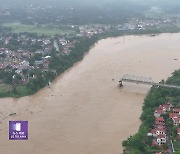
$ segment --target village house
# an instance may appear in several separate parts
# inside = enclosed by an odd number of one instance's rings
[[[22,75],[22,70],[23,69],[19,68],[14,72],[20,75],[21,73]]]
[[[47,60],[45,62],[44,60],[43,67],[44,69],[48,69],[49,67],[50,62]]]
[[[173,108],[173,113],[176,113],[180,115],[180,108]]]
[[[155,110],[154,115],[156,117],[160,117],[164,112],[164,111],[158,108],[159,109]]]
[[[39,61],[35,61],[34,64],[38,69],[42,64],[43,66],[44,61],[43,63],[43,60],[37,60]]]
[[[154,128],[157,129],[165,129],[165,126],[163,125],[155,125]]]
[[[76,37],[83,37],[83,35],[81,34],[77,34]]]
[[[44,41],[40,38],[36,41],[41,42],[42,42]]]
[[[180,118],[179,117],[176,117],[172,118],[174,125],[178,126],[179,124],[180,126]]]
[[[176,113],[169,113],[169,118],[174,119],[172,118],[177,117],[180,116]]]
[[[163,117],[157,117],[155,123],[157,125],[165,125],[165,121]]]
[[[39,50],[35,51],[35,54],[43,54],[45,52],[42,50]]]
[[[70,43],[66,44],[66,48],[74,48],[75,47],[74,42],[68,42]]]
[[[7,66],[14,68],[12,69],[17,69],[21,66],[20,65],[17,61],[17,63],[13,63],[13,65],[11,64],[9,64],[5,67],[9,67]]]
[[[166,135],[163,134],[158,136],[157,137],[156,141],[159,146],[165,144],[166,142]]]
[[[166,135],[162,134],[160,135],[158,135],[154,140],[153,138],[152,146],[160,146],[166,143]]]
[[[166,130],[163,128],[160,128],[156,129],[152,129],[151,132],[153,136],[156,136],[164,134],[165,135],[166,134]]]
[[[166,112],[170,111],[171,107],[171,104],[164,104],[162,105],[161,106],[160,104],[159,109],[164,111],[165,112]]]
[[[62,38],[60,40],[59,38],[59,43],[63,46],[67,44],[68,42],[66,39]]]
[[[179,115],[180,111],[179,113],[180,109],[180,108],[173,108],[173,113],[169,113],[169,118],[170,118],[173,120],[173,124],[177,126],[180,125],[180,113]]]
[[[51,43],[51,40],[49,39],[44,39],[43,42],[43,44],[47,45]]]
[[[169,112],[172,106],[171,102],[170,101],[166,104],[161,105],[155,110],[154,115],[155,117],[159,117],[166,112]]]
[[[20,63],[21,68],[24,69],[28,69],[29,67],[29,62],[25,60],[24,61]]]

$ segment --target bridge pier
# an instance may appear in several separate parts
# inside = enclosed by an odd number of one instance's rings
[[[119,86],[122,87],[123,86],[122,81],[121,79],[119,82]]]
[[[180,89],[180,86],[176,85],[172,85],[166,84],[162,79],[162,82],[158,83],[154,82],[150,77],[137,76],[133,75],[125,74],[119,82],[119,86],[121,87],[123,86],[122,81],[126,82],[130,82],[140,84],[144,84],[153,86],[157,87],[161,87],[174,88]]]

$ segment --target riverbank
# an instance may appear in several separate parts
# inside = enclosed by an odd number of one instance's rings
[[[21,97],[35,94],[38,91],[49,84],[49,82],[52,82],[57,76],[55,75],[60,75],[70,68],[76,63],[82,60],[84,56],[90,49],[96,43],[100,40],[103,39],[116,37],[132,35],[137,35],[141,36],[142,35],[146,35],[155,36],[162,33],[166,33],[168,32],[172,33],[179,32],[179,29],[147,29],[145,30],[120,31],[114,30],[101,34],[95,35],[89,38],[87,37],[79,38],[77,43],[73,49],[72,47],[70,54],[62,56],[58,56],[57,53],[54,53],[50,54],[51,58],[49,66],[49,70],[42,71],[40,70],[35,69],[29,72],[32,74],[34,73],[35,78],[30,78],[26,84],[21,85],[15,84],[16,85],[1,84],[2,88],[3,87],[0,91],[0,97],[13,97],[17,98]]]
[[[97,154],[122,153],[123,149],[121,142],[131,135],[136,133],[141,123],[139,119],[141,114],[143,101],[150,87],[132,84],[125,84],[122,90],[118,88],[118,81],[125,73],[152,77],[154,81],[159,81],[168,77],[175,70],[179,68],[179,52],[180,48],[178,44],[180,36],[179,34],[162,34],[154,37],[146,36],[126,36],[115,38],[104,39],[100,41],[84,56],[83,60],[78,63],[53,81],[50,88],[46,87],[42,89],[32,96],[27,96],[19,99],[9,98],[0,99],[1,116],[0,133],[1,142],[0,143],[1,148],[0,153],[9,153],[13,150],[15,154],[21,153],[34,154],[42,153],[47,154],[51,153],[56,154],[62,153],[69,154],[93,154]],[[10,142],[8,139],[8,120],[29,120],[29,140],[26,142]],[[13,112],[18,113],[14,116],[8,116]]]
[[[172,103],[172,107],[176,108],[180,107],[180,99],[179,94],[180,96],[180,90],[175,88],[170,88],[153,86],[150,90],[144,101],[143,108],[143,113],[142,113],[140,118],[142,122],[142,123],[138,131],[135,135],[128,137],[128,139],[124,141],[123,142],[123,146],[127,147],[124,151],[124,154],[139,153],[154,153],[158,152],[167,151],[167,149],[172,153],[171,145],[168,144],[168,141],[166,141],[164,145],[160,146],[153,144],[153,139],[156,143],[156,137],[146,135],[155,127],[155,117],[154,113],[160,105],[162,105],[168,102]],[[172,111],[172,110],[168,112],[170,113],[166,112],[160,115],[166,120],[166,129],[167,128],[171,130],[169,134],[168,133],[167,138],[166,140],[172,141],[177,139],[177,130],[178,126],[174,125],[173,127],[173,121],[171,125],[167,122],[167,121],[172,119],[168,119],[169,115]],[[179,82],[180,74],[180,70],[175,70],[177,71],[173,72],[172,76],[167,79],[166,84],[168,84],[180,86],[180,80]],[[176,152],[180,152],[177,147]]]

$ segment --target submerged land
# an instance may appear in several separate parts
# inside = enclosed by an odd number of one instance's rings
[[[7,154],[12,153],[43,154],[114,154],[118,153],[131,154],[166,152],[172,153],[171,141],[173,141],[175,151],[179,150],[180,134],[178,127],[180,116],[172,112],[179,112],[180,104],[180,91],[176,89],[127,83],[123,82],[123,87],[118,87],[118,82],[124,74],[150,77],[156,82],[179,85],[180,71],[179,41],[180,37],[180,1],[156,0],[147,1],[143,0],[102,0],[97,1],[93,0],[35,0],[1,0],[0,11],[0,123],[0,153]],[[8,124],[9,120],[29,120],[29,140],[24,142],[11,142],[8,138]],[[160,116],[162,126],[156,125],[157,120],[154,116]],[[156,135],[161,127],[161,135]],[[162,111],[162,107],[171,107]]]
[[[51,153],[55,154],[62,153],[70,154],[75,153],[81,154],[88,153],[98,154],[123,153],[122,141],[131,135],[136,133],[141,123],[139,119],[142,112],[143,101],[150,88],[149,86],[135,85],[126,83],[122,89],[119,89],[118,84],[119,79],[126,73],[152,77],[154,81],[158,82],[163,79],[167,79],[175,69],[179,69],[180,64],[179,61],[180,58],[179,53],[180,48],[178,44],[180,36],[179,32],[176,34],[161,34],[153,37],[149,35],[133,36],[125,36],[100,40],[95,45],[82,60],[53,81],[50,87],[46,87],[36,93],[36,94],[17,99],[13,98],[5,98],[0,100],[1,116],[1,123],[0,138],[2,139],[0,152],[9,153],[14,150],[14,153],[26,152],[27,154],[34,153]],[[7,120],[28,120],[30,124],[29,133],[30,139],[26,142],[10,142],[7,140],[8,132],[8,127]],[[8,116],[12,113],[16,113],[16,115]]]

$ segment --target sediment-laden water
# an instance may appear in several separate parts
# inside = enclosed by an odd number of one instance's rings
[[[60,76],[52,83],[50,88],[46,87],[34,95],[17,99],[10,98],[0,99],[0,153],[4,154],[8,154],[12,153],[17,154],[81,154],[121,154],[123,150],[121,142],[129,136],[137,132],[140,125],[139,119],[144,98],[150,86],[123,83],[125,84],[121,90],[118,86],[118,82],[123,75],[127,73],[136,75],[152,77],[157,82],[168,77],[176,69],[180,68],[180,47],[179,42],[180,38],[180,34],[162,34],[154,37],[146,36],[126,36],[101,40],[94,46],[81,62],[76,64],[70,69]],[[29,141],[8,141],[8,120],[29,120]],[[14,116],[8,116],[14,112],[18,114]]]

